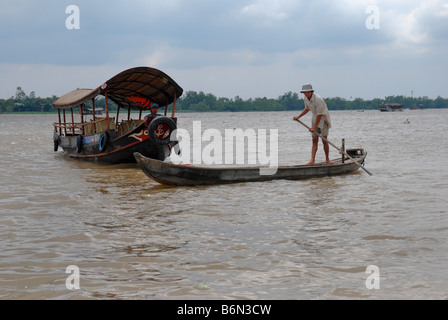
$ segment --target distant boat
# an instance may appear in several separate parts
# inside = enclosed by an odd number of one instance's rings
[[[378,110],[382,112],[395,112],[399,111],[400,112],[404,110],[404,106],[403,104],[395,103],[390,103],[386,104],[383,104],[378,106]]]
[[[84,116],[85,115],[93,115],[93,108],[90,108],[84,107],[82,112]],[[95,115],[102,115],[104,110],[105,109],[100,108],[96,108],[95,111]]]
[[[427,108],[423,107],[425,106],[421,104],[417,107],[411,107],[410,110],[424,110]]]

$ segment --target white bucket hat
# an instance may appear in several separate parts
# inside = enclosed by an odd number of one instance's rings
[[[311,84],[305,84],[302,86],[302,90],[300,91],[301,93],[314,91]]]

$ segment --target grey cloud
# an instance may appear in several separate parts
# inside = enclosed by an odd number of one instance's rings
[[[170,1],[164,5],[157,1],[112,2],[88,1],[77,1],[81,14],[81,30],[66,30],[65,25],[67,1],[53,1],[45,6],[25,5],[18,6],[21,2],[12,2],[8,4],[14,8],[15,16],[0,21],[1,31],[2,42],[9,46],[9,50],[1,50],[0,61],[33,63],[80,64],[118,63],[123,56],[120,52],[134,50],[134,56],[148,47],[156,47],[162,43],[167,43],[174,47],[210,51],[249,50],[274,53],[283,52],[293,52],[303,48],[318,48],[365,43],[373,39],[365,36],[364,20],[365,15],[362,11],[355,14],[347,14],[333,2],[323,1],[301,2],[283,7],[280,1],[276,11],[270,12],[263,1]]]
[[[89,66],[93,70],[101,66],[111,66],[115,69],[144,64],[180,72],[189,82],[195,73],[199,78],[193,81],[199,87],[212,85],[207,76],[212,70],[216,83],[230,83],[229,77],[239,70],[259,74],[257,70],[274,70],[277,78],[286,73],[280,92],[289,79],[299,74],[315,78],[339,79],[341,73],[348,80],[361,87],[361,79],[370,79],[371,83],[380,82],[386,86],[394,86],[398,79],[384,81],[382,75],[403,73],[412,65],[415,70],[425,70],[429,64],[435,79],[441,79],[446,69],[445,57],[447,49],[448,7],[446,1],[438,0],[429,1],[369,0],[352,1],[346,0],[331,1],[327,0],[300,1],[294,0],[228,0],[224,1],[182,0],[149,1],[145,0],[116,1],[58,0],[36,1],[28,0],[2,0],[0,11],[0,64],[30,65]],[[365,7],[376,2],[381,12],[381,29],[369,31],[365,26],[366,16]],[[65,8],[73,3],[79,6],[81,15],[81,30],[67,30]],[[267,91],[271,87],[258,76],[245,76],[253,82],[252,87]],[[404,87],[411,76],[399,82]]]

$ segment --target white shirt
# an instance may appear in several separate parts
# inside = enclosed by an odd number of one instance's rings
[[[316,119],[318,115],[322,115],[321,121],[320,122],[317,127],[322,129],[325,121],[326,122],[327,122],[329,128],[331,128],[331,124],[330,117],[327,106],[324,100],[317,94],[313,92],[313,94],[310,101],[305,95],[304,101],[305,107],[305,108],[311,111],[312,113],[312,123],[314,124]]]

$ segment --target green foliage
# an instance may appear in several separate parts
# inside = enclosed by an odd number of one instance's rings
[[[298,111],[303,109],[304,105],[303,100],[297,92],[288,92],[275,99],[265,97],[245,100],[238,96],[232,99],[221,97],[219,98],[210,93],[187,91],[178,100],[176,106],[176,111],[195,112],[228,112],[257,111],[261,112],[268,111],[288,111],[293,110]],[[364,100],[361,98],[356,98],[352,100],[348,100],[338,97],[323,98],[330,110],[376,110],[378,106],[383,103],[401,103],[407,108],[416,108],[421,105],[427,108],[444,108],[448,107],[448,99],[439,96],[435,99],[424,97],[389,96],[384,99],[377,98],[370,100]],[[0,113],[5,112],[50,112],[55,111],[52,104],[58,97],[54,96],[46,98],[37,97],[33,90],[28,96],[21,87],[17,87],[15,96],[8,99],[0,99]],[[95,101],[95,107],[105,109],[105,101],[104,97],[97,97]],[[109,100],[109,111],[117,110],[117,105]],[[90,102],[87,107],[92,107]]]
[[[276,99],[259,98],[244,100],[238,96],[232,99],[224,98],[217,98],[212,94],[206,94],[202,92],[187,91],[178,101],[176,108],[178,110],[194,112],[197,111],[228,111],[232,112],[245,111],[278,111],[301,110],[304,108],[303,98],[300,98],[298,93],[288,92]],[[421,104],[427,108],[444,108],[448,107],[448,99],[439,96],[434,101],[426,97],[421,97],[415,98],[400,96],[390,96],[383,99],[377,98],[369,100],[365,100],[361,98],[356,98],[352,100],[347,100],[343,98],[337,97],[324,98],[329,110],[375,110],[383,103],[402,103],[406,108],[417,107]]]

